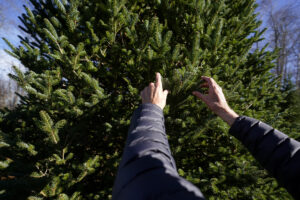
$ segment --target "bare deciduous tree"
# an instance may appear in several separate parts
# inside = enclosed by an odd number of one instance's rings
[[[300,34],[298,34],[297,43],[293,48],[293,52],[295,56],[296,69],[295,71],[296,79],[295,77],[297,87],[300,89]],[[300,30],[297,31],[300,32]]]
[[[277,75],[281,77],[281,81],[282,83],[289,78],[295,81],[295,83],[299,84],[300,76],[299,56],[300,56],[300,16],[298,12],[300,8],[300,3],[295,2],[295,3],[286,5],[282,7],[277,6],[275,10],[274,1],[270,0],[262,0],[260,4],[260,9],[261,13],[267,18],[266,23],[268,30],[266,33],[266,38],[268,38],[266,42],[270,43],[270,47],[273,49],[278,49],[279,56],[276,61],[276,66],[274,71]]]
[[[3,8],[0,4],[0,28],[3,26],[4,22]]]
[[[10,109],[14,108],[17,105],[18,101],[18,96],[14,93],[17,92],[22,93],[22,92],[18,86],[11,80],[1,78],[0,81],[0,108],[2,108],[6,107]]]

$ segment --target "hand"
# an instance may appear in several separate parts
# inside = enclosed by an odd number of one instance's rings
[[[145,103],[150,103],[154,104],[158,106],[162,109],[165,107],[166,103],[167,95],[168,95],[168,91],[166,90],[163,91],[161,77],[160,73],[156,73],[156,80],[155,84],[151,82],[147,88],[146,86],[142,92],[141,93],[142,101],[143,105]]]
[[[226,99],[222,91],[222,88],[216,83],[214,79],[210,78],[211,77],[202,76],[201,78],[206,81],[206,82],[199,87],[207,87],[208,89],[208,94],[205,95],[197,91],[194,91],[193,94],[203,101],[212,111],[220,117],[226,122],[230,125],[232,125],[235,120],[238,116],[229,106],[227,103]]]

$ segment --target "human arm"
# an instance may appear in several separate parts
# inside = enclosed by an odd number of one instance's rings
[[[141,94],[143,103],[134,113],[131,122],[126,143],[114,185],[112,199],[115,200],[133,200],[156,199],[166,200],[169,199],[175,200],[179,199],[200,200],[204,200],[204,197],[198,188],[178,175],[174,159],[173,160],[165,131],[163,111],[166,101],[167,92],[163,91],[159,74],[158,73],[156,83],[150,83],[149,87],[145,88]]]
[[[221,89],[215,81],[207,76],[202,78],[207,82],[201,86],[210,88],[209,89],[206,95],[196,91],[192,93],[205,102],[209,108],[231,126],[229,132],[242,142],[248,149],[251,153],[270,174],[275,177],[280,184],[287,189],[288,192],[296,199],[300,199],[300,143],[281,132],[264,123],[252,118],[244,116],[238,116],[228,105]]]
[[[300,199],[300,143],[297,141],[289,137],[283,133],[260,121],[246,116],[238,117],[230,129],[229,132],[243,143],[243,144],[267,171],[273,176],[277,179],[281,186],[285,187],[290,194],[296,199]]]
[[[202,76],[202,79],[206,81],[205,83],[200,86],[208,88],[208,94],[203,94],[198,91],[194,91],[193,94],[203,101],[210,109],[228,124],[231,126],[234,122],[234,121],[240,116],[234,112],[230,107],[228,104],[220,86],[216,83],[214,79],[204,76]]]

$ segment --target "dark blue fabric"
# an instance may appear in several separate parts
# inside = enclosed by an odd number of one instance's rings
[[[167,137],[165,132],[163,112],[161,108],[153,104],[142,104],[134,113],[132,118],[124,151],[116,179],[114,184],[112,198],[114,200],[187,200],[204,200],[204,197],[198,188],[178,175],[175,162],[171,153]]]
[[[243,143],[257,160],[260,162],[263,167],[267,169],[270,174],[275,177],[280,184],[287,189],[287,190],[296,200],[300,199],[300,143],[268,125],[257,120],[249,117],[242,116],[237,118],[232,126],[229,131],[233,135]]]
[[[112,199],[119,200],[204,200],[204,197],[198,188],[178,175],[175,162],[172,156],[165,131],[163,114],[162,109],[153,104],[142,104],[134,113],[131,122],[125,148],[114,185]],[[300,200],[300,143],[266,124],[249,117],[242,116],[236,119],[229,132],[242,142],[249,150],[253,155],[278,181],[295,199]]]

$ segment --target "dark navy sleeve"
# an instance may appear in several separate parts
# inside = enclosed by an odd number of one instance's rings
[[[178,175],[174,159],[171,154],[167,137],[165,131],[163,112],[161,108],[153,104],[142,104],[134,113],[131,122],[125,147],[119,167],[117,176],[114,184],[112,198],[114,200],[148,200],[152,199],[159,200],[183,200],[204,200],[204,197],[198,188]]]
[[[275,177],[280,184],[287,189],[287,190],[296,200],[300,199],[300,143],[281,132],[262,122],[255,119],[248,117],[242,116],[237,118],[232,126],[229,131],[233,135],[243,143],[248,149],[251,153],[270,174]]]

